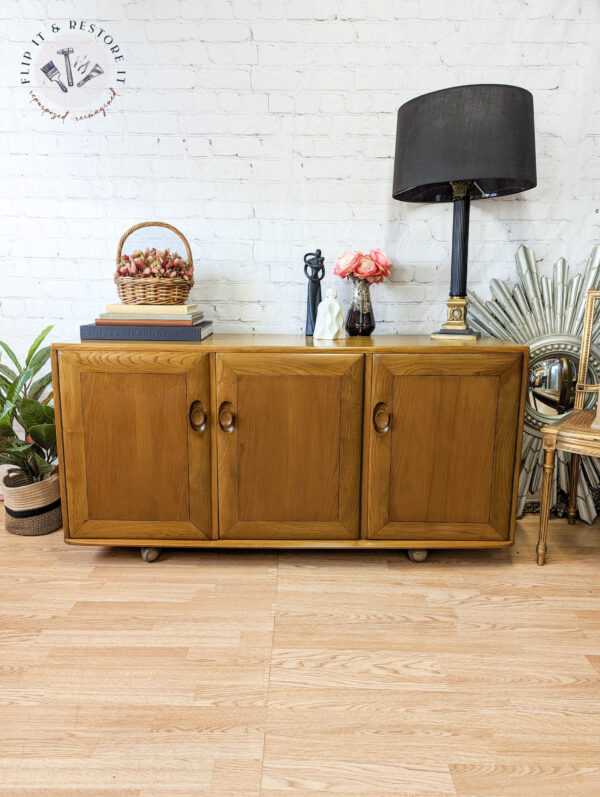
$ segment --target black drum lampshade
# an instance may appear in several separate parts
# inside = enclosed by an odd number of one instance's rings
[[[448,321],[436,335],[470,337],[474,336],[466,322],[466,292],[469,214],[470,200],[504,196],[528,190],[537,185],[536,168],[533,99],[529,91],[516,86],[493,84],[474,84],[437,91],[412,99],[398,109],[393,188],[393,198],[408,202],[454,202],[454,212],[450,298],[448,302]]]

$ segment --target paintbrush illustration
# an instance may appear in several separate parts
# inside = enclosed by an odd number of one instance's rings
[[[65,85],[61,82],[60,77],[60,73],[58,69],[52,61],[51,61],[41,68],[41,70],[46,76],[49,81],[57,82],[63,92],[67,93],[68,90]]]
[[[90,71],[83,79],[78,82],[77,87],[82,87],[86,83],[93,78],[102,74],[104,70],[100,66],[97,62],[94,67]]]

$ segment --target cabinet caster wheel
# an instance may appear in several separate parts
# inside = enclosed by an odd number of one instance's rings
[[[428,549],[410,549],[406,551],[408,559],[414,562],[421,562],[425,561],[428,557]]]
[[[141,556],[144,561],[150,563],[156,561],[159,557],[161,553],[161,549],[154,547],[142,547],[141,550]]]

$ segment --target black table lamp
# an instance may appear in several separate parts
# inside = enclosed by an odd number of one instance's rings
[[[432,336],[445,339],[449,337],[472,338],[476,336],[468,326],[466,316],[466,296],[469,214],[470,200],[509,195],[527,190],[537,185],[536,171],[533,98],[529,91],[515,86],[494,84],[474,84],[437,91],[415,98],[398,109],[393,188],[393,198],[408,202],[453,202],[453,225],[450,297],[448,301],[448,319],[440,331]]]

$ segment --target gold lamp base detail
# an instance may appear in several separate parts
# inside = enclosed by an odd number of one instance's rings
[[[474,331],[469,328],[466,322],[467,314],[467,301],[465,297],[457,296],[450,296],[447,302],[447,307],[448,317],[446,322],[439,331],[430,335],[430,338],[436,340],[453,340],[472,341],[476,340],[480,337],[480,333]]]

